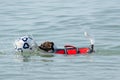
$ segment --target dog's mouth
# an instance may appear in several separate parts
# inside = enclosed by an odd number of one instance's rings
[[[39,48],[45,51],[47,51],[47,52],[51,50],[51,48],[48,48],[39,46]]]

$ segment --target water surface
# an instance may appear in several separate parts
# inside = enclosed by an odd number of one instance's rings
[[[120,68],[120,48],[120,33],[119,35],[120,29],[119,19],[120,17],[120,1],[116,0],[89,0],[91,1],[85,0],[30,0],[0,0],[0,56],[0,79],[3,80],[59,80],[81,80],[79,79],[86,80],[119,80]],[[83,55],[73,56],[56,55],[53,57],[43,57],[36,55],[30,55],[24,56],[15,54],[13,44],[15,39],[23,35],[32,35],[38,44],[47,40],[54,41],[57,46],[61,48],[66,44],[74,45],[78,47],[89,46],[89,40],[83,35],[84,31],[87,31],[95,40],[95,45],[96,53],[88,56],[81,56]]]

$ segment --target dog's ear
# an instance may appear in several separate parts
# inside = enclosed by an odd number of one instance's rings
[[[54,47],[54,43],[52,42],[51,43]]]
[[[51,42],[51,48],[54,52],[55,49],[54,48],[54,42]]]
[[[52,48],[54,45],[54,43],[53,42],[49,42],[49,46]]]

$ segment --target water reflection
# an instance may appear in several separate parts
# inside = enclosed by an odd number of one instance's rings
[[[36,52],[38,53],[34,52],[36,53],[32,53],[28,52],[30,53],[16,53],[16,59],[23,62],[37,61],[48,62],[52,62],[54,60],[50,60],[52,56],[53,58],[54,56],[54,54],[50,53],[52,54],[48,53],[50,54],[46,53],[44,53]],[[34,57],[35,57],[35,58],[34,59]]]

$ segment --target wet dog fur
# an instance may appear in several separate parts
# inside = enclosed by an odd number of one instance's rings
[[[39,49],[41,49],[47,52],[54,52],[54,43],[49,41],[45,41],[47,42],[44,42],[41,44],[40,45],[39,47],[38,45]]]

